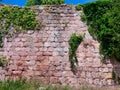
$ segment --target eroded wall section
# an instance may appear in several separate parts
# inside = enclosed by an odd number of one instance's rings
[[[58,83],[72,85],[79,85],[83,84],[88,85],[100,85],[98,86],[107,85],[113,85],[112,74],[111,75],[113,66],[108,58],[107,63],[108,64],[102,64],[100,60],[99,47],[99,43],[93,39],[90,35],[87,30],[87,26],[80,20],[80,16],[81,12],[77,12],[73,6],[69,5],[59,5],[57,6],[43,6],[45,7],[37,6],[31,7],[31,9],[35,11],[37,16],[36,17],[40,24],[40,30],[30,30],[24,33],[16,34],[15,36],[7,38],[4,41],[4,55],[5,55],[10,59],[9,64],[6,70],[5,76],[3,77],[15,79],[28,78],[26,79],[36,78],[44,82],[45,83],[50,83],[54,84]],[[77,71],[76,75],[71,71],[69,59],[69,49],[68,40],[69,40],[72,33],[81,34],[85,33],[85,36],[82,42],[77,51],[77,55],[79,63],[78,64]]]

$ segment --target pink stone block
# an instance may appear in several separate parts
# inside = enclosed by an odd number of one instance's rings
[[[21,73],[21,71],[13,71],[12,73],[15,75],[20,75]]]
[[[11,59],[14,60],[20,60],[20,56],[18,55],[16,56],[12,56]]]

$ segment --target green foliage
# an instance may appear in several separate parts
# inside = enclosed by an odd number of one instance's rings
[[[41,0],[41,5],[55,5],[64,4],[64,0]]]
[[[41,5],[55,5],[64,4],[64,0],[27,0],[26,6]]]
[[[82,11],[81,16],[81,21],[86,22],[87,21],[86,16]]]
[[[30,82],[32,83],[29,82],[26,82],[26,80],[18,80],[14,81],[10,80],[6,80],[8,81],[4,81],[0,82],[0,90],[37,90],[38,88],[38,84],[37,87],[34,83]],[[36,86],[36,87],[35,88],[35,86]]]
[[[112,72],[112,78],[114,81],[115,79],[117,83],[118,82],[119,85],[120,83],[120,76],[117,76],[114,70]]]
[[[120,27],[120,4],[118,0],[101,0],[103,1],[98,1],[91,3],[85,4],[84,7],[84,12],[86,16],[88,28],[90,33],[91,33],[92,36],[100,42],[100,51],[104,56],[115,57],[119,62],[120,60],[120,29],[119,31]]]
[[[70,44],[69,53],[69,59],[71,64],[71,68],[74,69],[76,66],[78,62],[77,56],[76,55],[76,51],[78,47],[82,41],[83,38],[82,35],[77,36],[75,33],[73,33],[69,40],[69,46]],[[75,66],[75,64],[76,64],[76,65]]]
[[[47,88],[46,86],[44,90],[73,90],[68,86],[63,86],[59,85],[51,86],[53,85],[48,85]]]
[[[27,6],[40,5],[40,0],[27,0],[26,5]]]
[[[7,65],[8,61],[9,60],[5,57],[0,57],[0,66],[2,66],[2,67],[6,65]]]
[[[106,90],[110,89],[111,90],[111,86],[110,88],[108,87],[96,87],[82,86],[78,87],[80,86],[77,87],[73,87],[61,85],[46,85],[34,82],[30,81],[32,82],[28,82],[25,80],[17,80],[15,81],[11,80],[7,80],[5,81],[1,81],[0,84],[0,90]],[[120,90],[120,87],[114,87],[114,90]]]
[[[116,76],[115,72],[114,71],[113,69],[112,74],[112,79],[115,80]]]
[[[83,9],[83,5],[79,4],[75,6],[75,8],[78,12],[79,11]]]
[[[35,13],[29,9],[25,7],[26,8],[13,7],[9,6],[5,6],[1,8],[0,11],[0,44],[2,40],[2,36],[3,37],[7,35],[12,35],[17,32],[21,32],[31,29],[37,29],[38,25],[36,20],[35,17]]]
[[[33,81],[28,82],[25,80],[17,80],[15,81],[11,80],[8,80],[0,82],[0,90],[72,90],[71,87],[67,86],[55,85],[54,86],[50,85],[44,85],[37,82],[33,82]]]

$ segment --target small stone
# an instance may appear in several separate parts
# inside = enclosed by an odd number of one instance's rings
[[[112,73],[105,73],[104,75],[105,79],[111,79],[112,77]]]
[[[35,32],[32,30],[28,30],[27,33],[29,34],[33,34]]]
[[[50,43],[47,42],[43,44],[45,45],[43,46],[47,47],[51,46]]]
[[[20,56],[18,55],[16,56],[12,56],[11,59],[16,60],[20,60]]]
[[[61,48],[56,48],[53,50],[58,51],[63,51],[63,49]]]
[[[110,68],[114,66],[111,64],[107,64],[107,67],[111,67]]]
[[[103,71],[104,73],[105,71],[105,73],[109,71],[109,69],[108,68],[104,68]]]
[[[112,85],[112,80],[107,80],[107,84],[109,85]]]
[[[21,38],[21,41],[24,42],[27,40],[25,38]]]
[[[43,56],[52,56],[52,52],[43,52]]]
[[[90,79],[88,80],[89,84],[92,84],[94,82],[92,81],[94,80]]]
[[[95,79],[94,82],[95,85],[99,85],[99,79]]]
[[[59,52],[53,52],[53,56],[58,56],[59,54]]]
[[[13,74],[16,75],[22,74],[21,73],[21,71],[13,71]]]
[[[18,42],[20,41],[20,38],[14,38],[16,39],[13,41]]]
[[[68,52],[69,50],[66,46],[64,49],[65,52]]]

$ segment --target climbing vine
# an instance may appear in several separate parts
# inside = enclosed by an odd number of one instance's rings
[[[69,59],[71,66],[71,68],[73,71],[78,63],[78,60],[76,55],[76,51],[81,42],[83,38],[83,36],[82,35],[78,35],[78,36],[74,33],[73,33],[69,40],[69,44],[70,48],[69,49]]]
[[[35,18],[35,13],[28,8],[25,7],[25,8],[14,7],[10,6],[3,6],[0,10],[0,46],[2,46],[2,38],[7,35],[12,35],[17,32],[21,32],[31,29],[36,29],[38,28],[38,24],[36,19]]]

